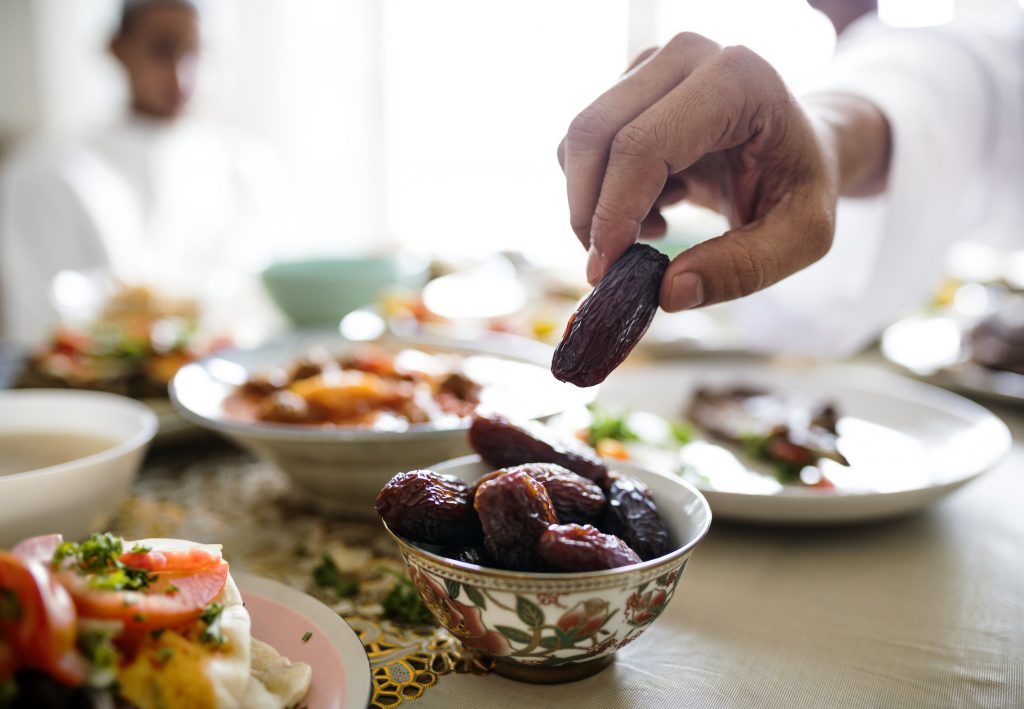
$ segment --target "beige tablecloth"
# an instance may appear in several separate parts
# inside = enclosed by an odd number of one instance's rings
[[[715,523],[688,568],[671,606],[640,640],[624,649],[610,668],[593,678],[562,686],[529,686],[494,675],[448,674],[409,707],[416,709],[436,707],[565,707],[582,708],[649,707],[1024,707],[1024,417],[997,409],[1015,432],[1014,453],[1002,465],[925,513],[896,522],[832,529],[775,529]]]

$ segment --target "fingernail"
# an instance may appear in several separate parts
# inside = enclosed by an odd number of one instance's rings
[[[596,248],[592,243],[588,251],[587,278],[591,285],[595,285],[599,279],[601,274],[601,264],[602,258]]]
[[[668,301],[669,310],[673,312],[690,309],[702,305],[704,298],[704,292],[701,279],[697,274],[690,272],[685,272],[674,276],[671,282]]]

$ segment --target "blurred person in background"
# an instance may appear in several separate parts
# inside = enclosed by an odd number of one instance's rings
[[[168,287],[188,296],[211,291],[211,280],[258,263],[268,236],[281,227],[284,184],[276,157],[265,145],[226,127],[211,124],[187,115],[199,78],[204,39],[202,4],[195,0],[125,0],[109,50],[126,76],[131,104],[123,119],[83,140],[55,149],[31,146],[6,165],[0,177],[0,338],[36,343],[52,329],[56,318],[49,291],[54,277],[61,270],[107,271],[126,281]]]
[[[928,300],[941,279],[949,246],[964,238],[1020,248],[1024,210],[1024,34],[1019,9],[984,26],[893,29],[879,22],[872,0],[814,0],[810,3],[827,14],[840,38],[826,75],[798,101],[769,64],[745,47],[722,47],[699,35],[683,33],[661,48],[644,51],[623,78],[576,117],[557,151],[566,177],[571,226],[589,253],[588,278],[595,283],[633,241],[661,236],[668,229],[660,209],[684,199],[718,211],[729,218],[731,230],[683,252],[672,262],[661,285],[661,305],[667,311],[678,311],[735,299],[738,328],[755,348],[825,355],[849,354],[868,343],[891,320]]]

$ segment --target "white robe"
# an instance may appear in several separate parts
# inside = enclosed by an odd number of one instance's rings
[[[840,200],[834,246],[824,259],[781,283],[736,303],[738,328],[755,348],[820,355],[846,355],[865,345],[895,318],[928,302],[941,280],[950,246],[960,240],[974,240],[1006,248],[1024,248],[1024,37],[1020,13],[1013,12],[995,26],[917,30],[887,28],[875,20],[863,20],[851,26],[841,38],[829,72],[814,88],[850,93],[867,98],[881,108],[891,124],[893,148],[887,193],[877,198]]]
[[[265,256],[268,242],[283,230],[284,178],[272,152],[254,140],[220,128],[186,119],[166,123],[136,116],[77,143],[56,148],[35,146],[8,162],[0,176],[0,338],[30,343],[43,339],[58,319],[49,294],[52,280],[60,270],[107,271],[128,281],[149,283],[183,295],[208,298],[226,273],[253,270]]]

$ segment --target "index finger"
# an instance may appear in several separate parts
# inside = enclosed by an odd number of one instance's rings
[[[631,71],[614,86],[603,94],[573,120],[561,146],[561,162],[566,175],[571,226],[583,245],[588,247],[591,242],[591,226],[612,142],[619,130],[656,102],[678,84],[711,53],[718,51],[718,45],[698,34],[679,34]]]
[[[749,71],[748,49],[727,47],[714,61],[704,64],[650,108],[621,129],[613,140],[594,213],[591,234],[591,260],[588,266],[588,278],[595,283],[639,236],[641,224],[657,201],[669,176],[690,167],[704,155],[740,145],[752,136],[750,116],[758,108],[757,76]]]

